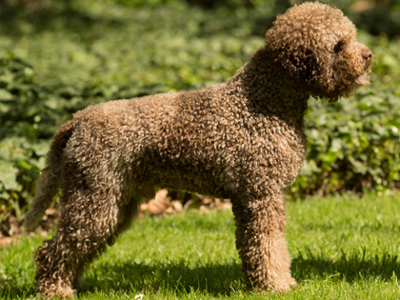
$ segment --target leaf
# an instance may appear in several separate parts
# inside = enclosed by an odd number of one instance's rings
[[[6,190],[12,190],[17,188],[18,186],[17,178],[16,178],[18,174],[18,169],[14,167],[14,166],[11,162],[3,160],[0,160],[0,181],[3,185]]]
[[[33,151],[34,151],[36,155],[41,156],[45,156],[49,150],[50,142],[48,141],[38,141],[40,142],[32,143],[30,147]]]
[[[14,99],[13,95],[6,90],[4,89],[0,89],[0,101],[8,100],[12,100]]]

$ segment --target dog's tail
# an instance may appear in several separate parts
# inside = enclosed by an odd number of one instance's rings
[[[53,200],[54,196],[58,193],[61,182],[61,160],[64,149],[75,128],[75,123],[73,119],[61,126],[54,136],[46,161],[47,166],[41,173],[36,185],[36,193],[27,213],[24,220],[24,226],[26,230],[33,230],[45,213],[46,209],[49,208]]]

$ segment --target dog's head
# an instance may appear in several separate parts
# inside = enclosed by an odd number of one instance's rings
[[[288,9],[285,14],[278,16],[273,26],[266,34],[268,47],[272,50],[275,60],[279,64],[293,77],[306,85],[314,97],[325,97],[332,101],[337,101],[339,97],[349,97],[353,90],[360,86],[369,84],[369,78],[368,74],[372,56],[372,52],[365,46],[357,42],[356,28],[350,20],[343,15],[342,11],[320,3],[305,3]]]

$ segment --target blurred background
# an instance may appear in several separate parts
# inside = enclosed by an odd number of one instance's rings
[[[163,92],[194,89],[225,81],[235,73],[264,42],[264,35],[278,14],[284,13],[287,8],[302,1],[286,0],[62,0],[0,0],[0,238],[17,234],[19,225],[35,191],[35,182],[45,162],[45,158],[52,136],[62,123],[71,118],[73,113],[89,105],[113,99],[130,98]],[[310,108],[307,114],[306,125],[309,142],[307,155],[301,175],[287,193],[289,199],[295,200],[312,194],[373,193],[378,197],[385,193],[391,193],[400,188],[400,0],[340,0],[321,2],[333,5],[343,10],[359,29],[359,40],[374,52],[370,87],[359,89],[352,99],[344,99],[334,104],[310,99]],[[203,196],[170,191],[170,197],[180,200],[184,205],[193,200],[216,204]]]

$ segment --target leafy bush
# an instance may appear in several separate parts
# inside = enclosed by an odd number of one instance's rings
[[[37,176],[39,171],[43,164],[40,158],[46,153],[47,143],[37,143],[38,128],[37,124],[40,120],[40,117],[35,110],[27,109],[27,107],[34,107],[31,103],[37,103],[38,97],[40,93],[40,89],[32,83],[32,77],[33,71],[31,66],[17,59],[0,59],[0,94],[1,104],[0,109],[1,117],[0,124],[1,128],[0,137],[0,219],[1,223],[13,209],[17,216],[21,214],[21,206],[25,205],[25,200],[30,198],[33,191],[33,183]],[[42,107],[38,106],[37,111],[41,111]]]
[[[400,187],[400,91],[394,94],[382,92],[359,92],[352,100],[343,100],[338,103],[330,105],[318,102],[312,103],[306,121],[307,134],[309,143],[307,157],[300,175],[290,192],[294,195],[298,194],[305,195],[318,191],[322,194],[348,190],[357,192],[374,188],[380,190],[388,188]]]

